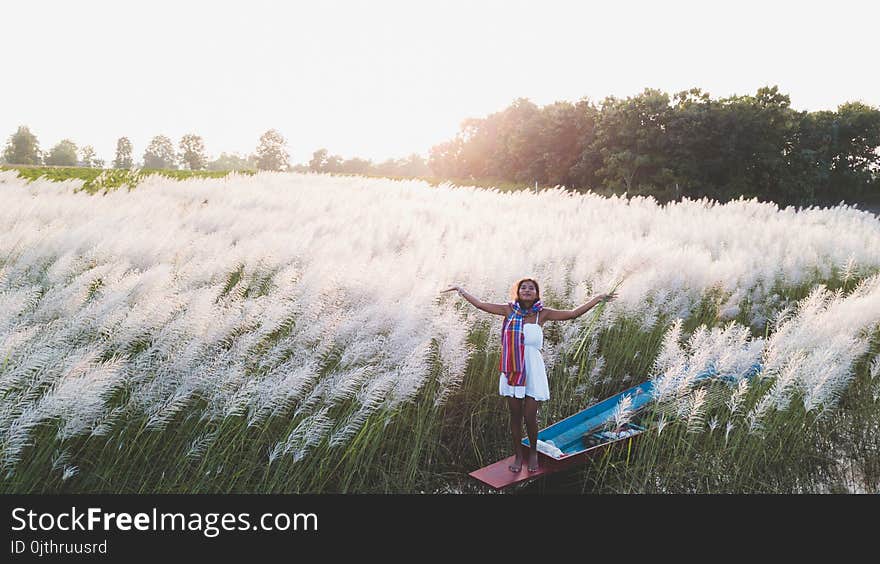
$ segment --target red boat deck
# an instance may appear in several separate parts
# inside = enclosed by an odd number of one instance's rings
[[[582,463],[599,453],[601,453],[617,444],[624,444],[631,441],[644,431],[640,432],[605,443],[594,446],[573,455],[560,459],[556,459],[539,452],[539,469],[535,472],[528,472],[525,462],[520,472],[516,473],[511,472],[508,467],[515,459],[514,455],[469,473],[470,476],[494,488],[499,490],[518,483],[526,482],[539,477],[564,470],[575,464]]]
[[[565,468],[569,464],[562,464],[539,452],[539,469],[534,472],[529,472],[525,460],[519,473],[513,473],[508,466],[514,462],[515,456],[512,455],[504,459],[469,473],[474,478],[496,489],[501,489],[519,483],[529,481],[538,477],[553,473]]]

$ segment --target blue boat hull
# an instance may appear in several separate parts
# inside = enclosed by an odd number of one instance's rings
[[[614,423],[617,406],[628,396],[632,399],[629,410],[635,413],[641,410],[655,399],[653,382],[649,380],[610,397],[546,428],[538,432],[539,450],[543,441],[559,450],[553,454],[544,453],[557,460],[563,460],[579,454],[604,442],[609,442],[637,434],[645,429],[632,423],[620,433],[609,432]],[[696,382],[717,376],[722,379],[732,379],[732,377],[719,376],[713,366],[694,377]],[[760,363],[755,363],[745,377],[751,377],[761,371]],[[521,443],[526,446],[530,446],[530,441],[526,437]]]

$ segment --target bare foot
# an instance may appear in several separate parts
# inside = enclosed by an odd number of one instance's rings
[[[509,471],[516,473],[520,473],[522,469],[522,458],[521,454],[517,451],[515,458],[514,463],[509,465]]]
[[[528,472],[536,472],[539,468],[538,458],[538,454],[536,450],[530,450],[529,456],[528,467]]]

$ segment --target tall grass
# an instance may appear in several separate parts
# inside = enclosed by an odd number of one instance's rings
[[[78,181],[25,180],[0,172],[0,454],[3,492],[384,492],[482,491],[465,473],[507,455],[510,445],[506,408],[496,394],[500,321],[439,290],[457,282],[485,300],[502,302],[510,282],[526,274],[540,279],[545,304],[573,308],[623,278],[615,299],[594,318],[545,325],[545,350],[553,397],[541,407],[540,424],[548,424],[650,377],[678,378],[673,396],[639,415],[649,429],[626,448],[615,448],[586,466],[529,488],[559,487],[568,491],[875,491],[878,473],[876,368],[878,307],[874,275],[880,268],[880,226],[873,216],[852,208],[794,210],[751,201],[658,203],[562,192],[510,193],[364,178],[274,174],[171,180],[156,176],[140,178],[136,189],[89,196]],[[759,356],[766,371],[742,390],[719,378],[697,386],[680,377],[711,361],[728,367],[732,379]],[[736,392],[736,415],[724,415]],[[576,360],[573,353],[585,334],[584,350]],[[773,388],[785,374],[792,385]]]

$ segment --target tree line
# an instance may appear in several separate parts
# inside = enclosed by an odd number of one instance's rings
[[[374,163],[370,160],[356,157],[346,159],[338,155],[330,154],[328,149],[322,148],[315,151],[307,165],[294,166],[292,170],[307,172],[370,175],[392,177],[428,177],[433,175],[426,161],[422,156],[415,153],[403,158],[397,159],[391,158],[379,163]]]
[[[447,178],[502,181],[634,194],[651,194],[662,199],[707,197],[723,201],[743,195],[784,204],[835,203],[845,199],[855,201],[880,194],[880,110],[855,101],[840,105],[836,111],[799,112],[791,108],[789,97],[774,87],[761,87],[756,94],[716,99],[696,88],[670,96],[654,88],[625,99],[606,97],[598,106],[586,99],[573,103],[564,101],[540,107],[526,99],[517,99],[510,107],[484,118],[466,120],[455,138],[431,148],[429,166],[436,175]]]
[[[132,142],[126,137],[118,138],[115,157],[111,164],[112,168],[119,169],[143,168],[148,169],[175,170],[179,167],[190,170],[261,170],[356,174],[368,174],[382,176],[427,177],[431,173],[424,158],[416,153],[401,159],[391,159],[375,164],[369,160],[358,158],[345,159],[322,148],[314,152],[308,164],[290,165],[286,139],[277,130],[271,129],[263,134],[254,153],[246,156],[225,152],[212,161],[207,157],[202,136],[194,134],[183,135],[176,148],[170,137],[159,135],[152,138],[139,163],[135,162]],[[94,148],[89,144],[79,148],[72,139],[63,139],[44,154],[36,137],[27,126],[21,126],[9,138],[2,154],[2,162],[14,165],[38,165],[104,168],[105,161],[96,157]]]
[[[289,155],[286,150],[286,140],[280,132],[271,128],[261,136],[254,154],[244,157],[234,154],[223,153],[213,161],[208,158],[202,137],[195,134],[186,134],[180,139],[177,148],[169,137],[162,135],[154,136],[144,152],[140,163],[135,162],[132,142],[125,136],[117,140],[116,153],[111,168],[122,169],[140,168],[151,169],[176,170],[180,167],[191,170],[284,170],[289,167]],[[93,147],[88,144],[79,149],[72,139],[63,139],[44,154],[36,137],[27,126],[21,126],[9,138],[2,154],[4,163],[14,165],[79,166],[104,169],[105,161],[97,158]]]
[[[577,190],[652,195],[661,200],[706,197],[722,201],[742,196],[801,206],[880,198],[880,110],[856,101],[843,104],[834,111],[797,111],[791,108],[790,99],[775,86],[759,88],[756,94],[716,99],[696,88],[672,95],[651,88],[625,100],[610,96],[597,105],[585,98],[575,102],[561,101],[541,107],[522,97],[508,107],[484,118],[466,119],[455,137],[432,147],[427,160],[417,154],[376,163],[357,157],[346,159],[323,148],[316,150],[307,164],[290,165],[284,137],[275,129],[263,133],[254,155],[223,154],[209,161],[200,135],[184,134],[177,146],[163,134],[153,138],[144,152],[141,167],[150,169],[231,170],[277,170],[427,178],[465,183],[561,186]],[[8,164],[104,167],[90,145],[79,148],[71,139],[62,140],[43,156],[36,138],[25,125],[10,137],[2,156]],[[119,138],[113,168],[135,167],[130,139]]]

